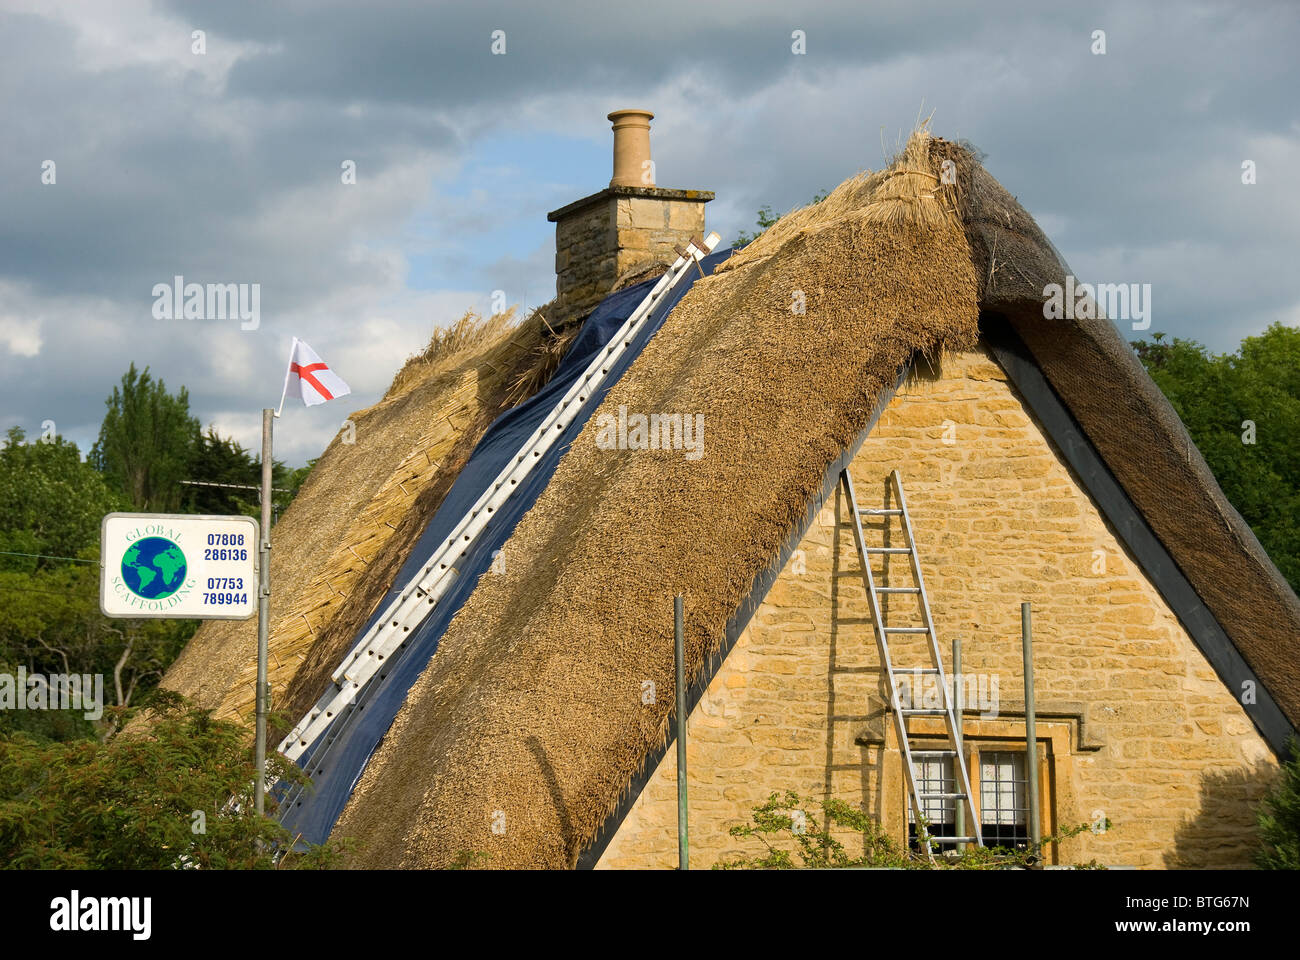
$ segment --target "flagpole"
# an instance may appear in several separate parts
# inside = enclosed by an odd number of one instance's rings
[[[255,748],[256,768],[255,809],[258,816],[264,815],[266,756],[266,733],[270,694],[267,678],[269,618],[271,583],[270,568],[273,458],[272,453],[273,418],[279,414],[265,407],[262,412],[262,454],[260,552],[256,697],[256,744]]]
[[[293,364],[294,350],[299,339],[294,337],[291,346],[290,358],[287,364],[281,400],[278,408],[274,414],[276,418],[280,418],[285,399],[287,395],[287,389]]]

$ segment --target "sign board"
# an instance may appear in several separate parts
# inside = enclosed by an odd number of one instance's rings
[[[117,618],[217,619],[248,619],[257,613],[259,523],[250,517],[111,513],[102,522],[100,605],[105,616]]]

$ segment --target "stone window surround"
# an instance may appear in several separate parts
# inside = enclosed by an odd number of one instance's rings
[[[1081,742],[1085,725],[1082,704],[1045,704],[1036,713],[1036,731],[1040,820],[1044,835],[1055,835],[1062,818],[1058,815],[1056,782],[1059,765],[1077,753],[1100,751],[1105,741],[1085,741],[1076,749],[1071,744]],[[982,719],[978,710],[963,710],[963,753],[971,783],[974,807],[978,812],[980,793],[978,754],[983,751],[1009,752],[1024,751],[1026,746],[1023,703],[1008,702],[997,718]],[[858,744],[882,751],[877,767],[886,784],[897,785],[897,815],[887,813],[882,828],[906,841],[908,800],[894,724],[885,724],[885,738],[877,732],[864,732],[855,739]],[[950,749],[942,718],[912,718],[910,743],[913,749]],[[1050,843],[1042,850],[1044,864],[1054,865],[1060,862],[1059,843]]]

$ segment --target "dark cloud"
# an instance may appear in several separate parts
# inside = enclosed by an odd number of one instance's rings
[[[540,302],[554,289],[545,211],[603,185],[586,172],[608,163],[607,109],[640,104],[658,111],[653,138],[661,184],[715,189],[709,222],[729,243],[762,203],[785,211],[863,167],[878,166],[898,138],[932,110],[936,133],[974,141],[990,169],[1037,216],[1082,278],[1153,284],[1156,328],[1226,348],[1277,318],[1300,322],[1289,266],[1300,239],[1300,198],[1291,173],[1300,157],[1295,49],[1300,33],[1293,5],[1124,3],[1061,6],[998,2],[975,5],[828,3],[806,13],[785,4],[498,4],[163,2],[151,8],[122,1],[120,8],[86,7],[73,14],[0,10],[0,109],[6,137],[0,173],[0,418],[36,429],[48,417],[84,444],[101,414],[103,398],[131,359],[190,387],[199,414],[252,437],[268,381],[277,389],[288,335],[301,335],[352,375],[357,406],[373,400],[396,365],[439,324],[503,288],[512,301]],[[178,274],[200,282],[260,282],[263,327],[154,321],[151,287]],[[311,456],[346,412],[311,410],[277,447],[293,462]],[[489,138],[514,146],[509,170],[464,182]],[[191,29],[207,31],[207,55],[189,54]],[[357,162],[358,186],[340,185],[341,161]],[[582,176],[561,174],[566,152],[585,161]],[[492,30],[506,30],[507,56],[490,54]],[[58,185],[40,183],[41,162],[57,161]],[[1242,161],[1258,163],[1258,184],[1241,185]],[[1089,52],[1094,29],[1106,30],[1106,56]],[[791,31],[806,32],[807,55],[791,54]]]

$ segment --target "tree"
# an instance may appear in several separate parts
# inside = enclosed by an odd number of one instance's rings
[[[285,469],[283,480],[277,479],[276,485],[285,487],[289,492],[286,496],[285,504],[295,498],[320,459],[318,458],[308,460],[305,466],[291,469]],[[275,468],[279,469],[283,466],[277,461]]]
[[[220,436],[212,426],[206,431],[198,436],[191,458],[191,468],[186,479],[208,483],[257,487],[261,483],[260,463],[232,438]],[[190,513],[220,515],[243,514],[254,516],[259,514],[257,491],[220,487],[186,486],[183,498],[183,510]]]
[[[767,229],[773,225],[780,219],[774,214],[769,204],[764,204],[757,212],[756,224],[758,229],[752,233],[740,230],[734,245],[738,247],[743,246],[751,242]]]
[[[212,426],[199,437],[191,459],[190,480],[247,487],[261,487],[261,462],[232,438],[220,436]],[[243,514],[260,518],[259,490],[187,485],[182,506],[184,512],[217,515]],[[272,466],[272,487],[288,492],[274,494],[273,501],[277,511],[281,512],[296,495],[316,461],[311,459],[305,467],[290,469],[282,462],[274,459]]]
[[[105,699],[124,707],[153,687],[195,629],[195,621],[114,621],[103,616],[99,609],[98,543],[103,515],[127,506],[122,496],[109,489],[100,473],[82,460],[75,445],[61,438],[25,444],[23,431],[13,428],[0,448],[0,641],[0,671],[12,673],[21,665],[31,674],[87,674],[103,676]],[[80,714],[63,711],[0,711],[0,729],[28,731],[59,740],[113,733],[111,723],[97,727]]]
[[[97,560],[97,552],[93,549],[98,540],[102,515],[122,507],[122,499],[111,492],[100,474],[90,465],[82,462],[76,445],[57,436],[53,440],[24,443],[25,436],[21,428],[13,427],[0,447],[0,552],[0,570],[34,571],[65,563],[58,560],[11,556],[16,553]]]
[[[152,379],[147,366],[141,374],[132,363],[106,402],[107,411],[90,458],[112,488],[121,492],[135,510],[146,512],[176,512],[182,501],[181,480],[187,479],[200,438],[200,421],[190,415],[188,393],[183,386],[176,395],[169,394],[163,381]]]
[[[105,700],[120,707],[130,706],[142,694],[151,691],[197,627],[197,620],[116,620],[104,617],[99,608],[98,566],[91,564],[64,564],[34,571],[0,572],[0,672],[13,673],[19,665],[36,674],[88,674],[101,676]],[[60,739],[75,736],[111,736],[116,730],[111,722],[85,723],[64,716],[55,720],[47,714],[56,712],[0,711],[0,730],[25,730]]]
[[[1258,336],[1245,338],[1236,353],[1214,355],[1194,341],[1177,338],[1167,342],[1163,334],[1155,334],[1152,340],[1132,344],[1143,364],[1177,412],[1231,504],[1239,511],[1292,587],[1300,590],[1300,330],[1275,324]]]

